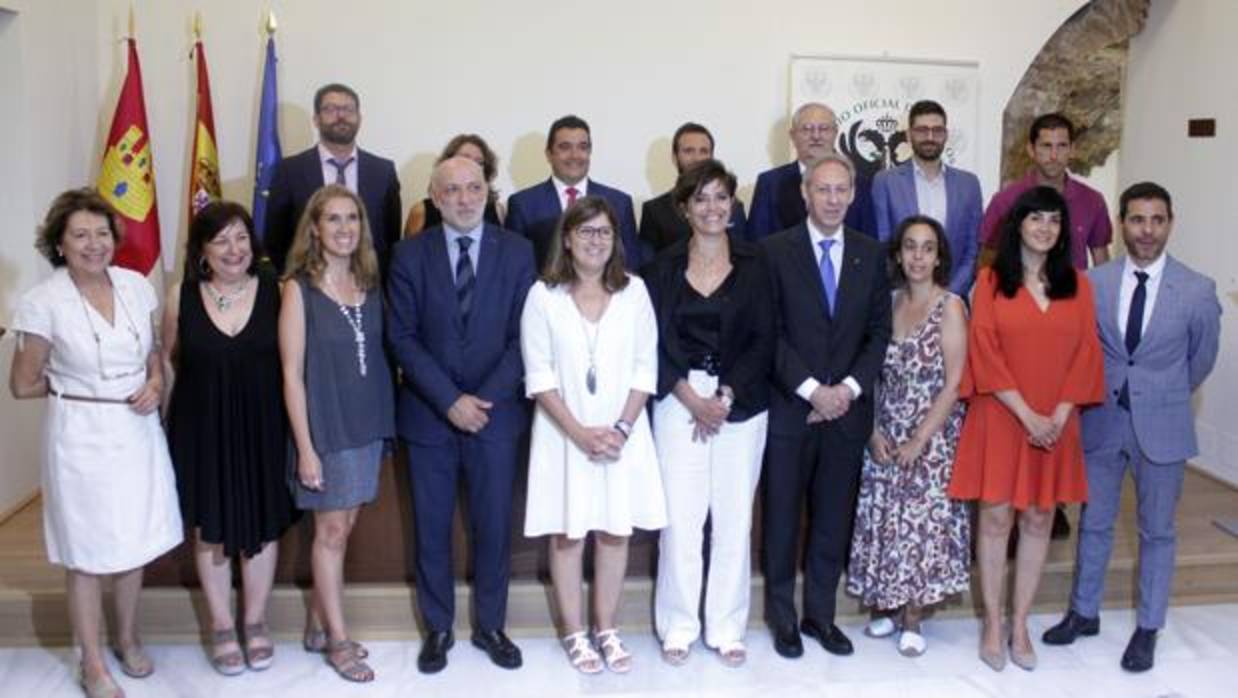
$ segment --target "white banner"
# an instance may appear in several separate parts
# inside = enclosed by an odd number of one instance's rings
[[[975,172],[978,158],[975,148],[979,109],[978,88],[978,64],[974,62],[821,56],[791,56],[790,112],[807,101],[822,102],[834,110],[839,124],[837,151],[853,159],[859,171],[870,176],[881,170],[908,161],[912,154],[906,131],[908,109],[918,100],[929,99],[939,102],[947,113],[949,137],[943,156],[945,163]]]

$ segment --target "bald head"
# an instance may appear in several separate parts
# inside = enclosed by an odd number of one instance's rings
[[[445,224],[457,231],[468,232],[480,225],[483,217],[488,191],[482,167],[476,161],[460,156],[455,156],[440,162],[433,171],[430,190],[431,198],[441,213]]]
[[[796,151],[797,159],[802,163],[807,164],[834,152],[834,142],[838,133],[837,121],[833,110],[821,103],[811,102],[802,105],[794,112],[790,130],[790,136]]]

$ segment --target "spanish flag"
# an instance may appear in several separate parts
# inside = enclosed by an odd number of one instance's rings
[[[160,236],[152,158],[140,70],[135,39],[128,38],[128,67],[109,134],[98,180],[98,192],[119,212],[125,223],[125,241],[115,254],[115,264],[149,275],[160,254]]]
[[[221,198],[218,155],[217,151],[208,73],[203,45],[200,39],[195,42],[194,52],[196,57],[197,73],[197,114],[191,163],[189,198],[188,203],[189,217],[191,221],[198,212],[210,202]]]

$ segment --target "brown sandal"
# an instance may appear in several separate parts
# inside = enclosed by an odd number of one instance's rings
[[[333,668],[341,678],[353,682],[363,683],[373,681],[375,677],[373,670],[362,658],[359,654],[359,650],[363,648],[357,643],[346,640],[335,643],[329,643],[326,649],[325,658],[327,664]]]
[[[244,625],[245,641],[245,663],[252,671],[262,671],[272,666],[275,649],[270,637],[268,627],[265,621],[253,624]],[[255,640],[259,641],[255,647]]]
[[[237,634],[234,627],[225,630],[213,631],[211,635],[212,649],[210,660],[212,667],[219,673],[225,676],[235,676],[245,672],[245,658],[239,646]],[[230,643],[238,645],[238,649],[226,652],[220,651],[220,647]]]
[[[117,647],[113,650],[122,671],[126,676],[137,679],[145,678],[153,674],[155,668],[153,662],[139,643],[125,648]]]

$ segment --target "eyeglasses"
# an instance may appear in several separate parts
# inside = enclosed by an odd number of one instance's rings
[[[328,104],[321,106],[319,112],[325,115],[336,116],[353,116],[357,114],[357,108],[352,105],[342,105]]]
[[[575,234],[583,239],[606,240],[613,238],[614,234],[613,228],[606,226],[582,226],[575,229]]]
[[[947,128],[943,126],[932,127],[924,126],[917,126],[910,129],[912,133],[918,136],[923,137],[944,138],[947,134]]]
[[[798,131],[806,135],[811,135],[835,133],[838,129],[837,124],[803,124],[798,127]]]

